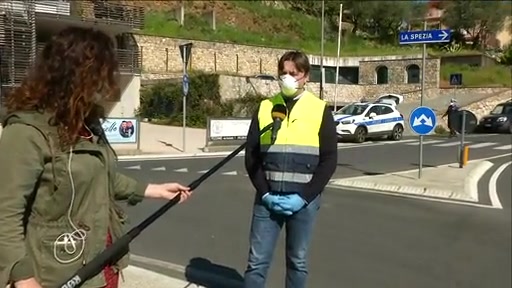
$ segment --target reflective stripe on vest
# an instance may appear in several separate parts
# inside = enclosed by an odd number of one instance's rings
[[[315,96],[311,93],[306,91],[296,103],[283,121],[280,130],[278,131],[275,143],[271,143],[271,130],[260,136],[261,151],[263,162],[263,168],[272,192],[283,193],[302,193],[305,184],[311,181],[319,161],[319,132],[323,116],[326,103]],[[273,122],[271,115],[272,107],[277,104],[285,104],[281,94],[278,94],[273,97],[262,102],[260,108],[258,116],[260,130],[267,125]]]

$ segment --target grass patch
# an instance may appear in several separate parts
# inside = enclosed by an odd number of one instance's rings
[[[321,55],[321,21],[293,11],[276,9],[255,2],[235,1],[231,3],[240,9],[245,9],[256,19],[261,19],[250,30],[218,21],[216,25],[216,32],[211,29],[208,22],[200,16],[192,14],[186,14],[185,21],[185,27],[181,27],[173,17],[168,13],[160,11],[147,11],[143,33],[153,35],[199,40],[231,43],[289,49],[299,49],[312,54]],[[341,56],[404,55],[422,53],[419,46],[404,46],[380,45],[374,42],[352,35],[346,35],[342,41],[340,52]],[[324,55],[329,56],[337,56],[337,31],[331,31],[325,30]]]
[[[496,65],[485,67],[472,67],[468,65],[457,65],[449,64],[441,66],[441,80],[448,81],[449,83],[449,75],[455,73],[462,73],[463,77],[463,86],[468,87],[486,87],[491,86],[508,87],[512,87],[512,68],[501,65]]]

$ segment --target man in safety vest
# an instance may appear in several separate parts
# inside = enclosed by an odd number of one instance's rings
[[[287,263],[286,288],[305,288],[307,277],[307,253],[316,216],[320,206],[321,193],[329,181],[337,166],[337,136],[332,114],[326,103],[305,89],[304,85],[308,81],[311,67],[307,57],[303,52],[292,51],[284,54],[280,59],[278,65],[279,83],[282,91],[271,98],[262,101],[252,120],[248,133],[245,160],[246,168],[252,183],[257,190],[254,204],[250,236],[250,249],[248,263],[244,278],[244,288],[265,288],[266,276],[282,226],[286,224],[286,257]],[[286,114],[275,139],[271,138],[272,130],[260,135],[260,130],[273,122],[272,113],[274,105],[285,105]]]

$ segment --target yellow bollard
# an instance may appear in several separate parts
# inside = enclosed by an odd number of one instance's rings
[[[463,151],[463,158],[462,162],[463,166],[466,166],[468,162],[469,156],[469,146],[464,146]]]

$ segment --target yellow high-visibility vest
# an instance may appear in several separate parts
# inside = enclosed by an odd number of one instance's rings
[[[271,131],[268,131],[260,136],[260,143],[263,162],[263,167],[271,192],[284,193],[301,193],[305,185],[311,180],[319,162],[319,132],[326,104],[327,103],[306,90],[291,109],[283,121],[274,143],[271,142]],[[277,104],[282,104],[286,106],[283,96],[279,93],[271,98],[265,100],[261,103],[258,115],[259,126],[260,130],[266,126],[273,122],[272,115],[272,107]]]

